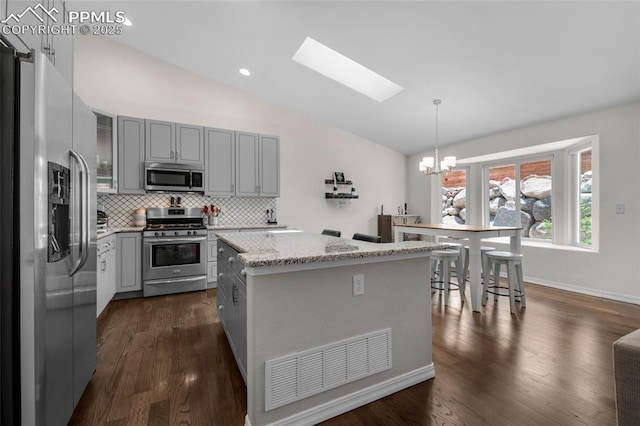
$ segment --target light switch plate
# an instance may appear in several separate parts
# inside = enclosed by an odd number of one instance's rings
[[[625,204],[623,203],[617,203],[616,206],[616,214],[624,214],[625,212]]]

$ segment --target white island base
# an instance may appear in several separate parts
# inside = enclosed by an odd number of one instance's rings
[[[419,251],[299,263],[263,265],[258,260],[258,252],[246,251],[238,256],[244,269],[240,272],[246,279],[246,366],[247,408],[246,425],[308,425],[317,423],[433,377],[429,272],[429,254],[432,247],[425,243],[416,243],[429,248]],[[353,276],[364,275],[364,294],[354,296]],[[356,242],[360,249],[400,246],[404,244],[375,244]],[[232,248],[239,249],[243,246],[221,236]],[[264,379],[267,369],[269,383]]]

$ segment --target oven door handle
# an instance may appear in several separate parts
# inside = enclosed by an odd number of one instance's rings
[[[145,239],[144,242],[146,244],[163,243],[167,242],[176,243],[188,243],[202,241],[206,241],[208,237],[197,237],[193,238],[161,238]]]
[[[145,280],[144,283],[147,284],[168,284],[178,282],[183,282],[198,281],[203,279],[206,278],[206,275],[201,275],[203,276],[198,276],[182,278],[167,279],[149,280]]]

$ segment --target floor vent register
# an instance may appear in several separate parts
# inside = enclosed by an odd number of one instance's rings
[[[392,368],[392,358],[391,329],[388,328],[303,351],[265,361],[265,412],[336,387]]]

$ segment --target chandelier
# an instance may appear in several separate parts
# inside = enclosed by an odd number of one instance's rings
[[[434,99],[433,103],[436,107],[436,121],[435,132],[436,138],[435,157],[424,157],[419,164],[419,171],[427,175],[437,175],[449,172],[456,164],[456,156],[445,156],[441,163],[439,160],[438,143],[438,111],[439,105],[443,102],[439,99]]]

